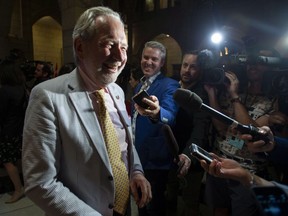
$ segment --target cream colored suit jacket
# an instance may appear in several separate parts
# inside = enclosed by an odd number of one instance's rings
[[[107,153],[98,120],[93,108],[92,102],[88,94],[84,89],[79,75],[76,69],[73,72],[39,84],[32,91],[26,114],[23,138],[23,170],[26,195],[50,216],[65,215],[82,216],[103,215],[112,215],[113,210],[111,206],[114,199],[114,189],[113,176]],[[134,147],[131,143],[131,135],[130,120],[126,111],[124,100],[124,94],[122,90],[118,85],[113,83],[107,86],[125,122],[124,125],[130,133],[128,133],[130,153],[130,175],[137,170],[142,172],[142,167]]]

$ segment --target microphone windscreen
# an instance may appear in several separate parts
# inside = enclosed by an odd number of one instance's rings
[[[195,93],[190,91],[191,90],[183,89],[180,88],[176,90],[173,96],[174,99],[179,106],[187,110],[198,111],[199,111],[201,107],[203,102],[201,98]]]

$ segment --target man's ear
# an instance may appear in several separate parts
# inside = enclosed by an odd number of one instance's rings
[[[163,67],[165,63],[165,60],[162,59],[161,62],[161,67]]]
[[[83,57],[84,52],[83,51],[83,45],[84,45],[82,40],[80,38],[76,38],[78,39],[75,39],[74,44],[75,51],[77,58],[82,59]]]

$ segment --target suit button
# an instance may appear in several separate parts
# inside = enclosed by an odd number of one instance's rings
[[[109,204],[108,207],[109,209],[113,209],[114,207],[114,205],[113,204]]]
[[[113,181],[113,176],[108,176],[108,180],[111,181]]]

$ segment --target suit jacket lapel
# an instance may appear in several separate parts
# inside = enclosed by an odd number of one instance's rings
[[[161,82],[161,78],[162,79],[164,75],[162,73],[160,74],[159,74],[150,86],[148,90],[146,91],[150,94],[153,94],[151,93],[156,91],[154,91]]]
[[[80,119],[84,128],[86,129],[87,133],[90,137],[104,163],[108,170],[112,173],[112,171],[108,165],[109,164],[109,160],[104,141],[102,134],[101,128],[97,118],[93,107],[92,102],[87,92],[77,92],[73,93],[69,93],[69,96]]]

